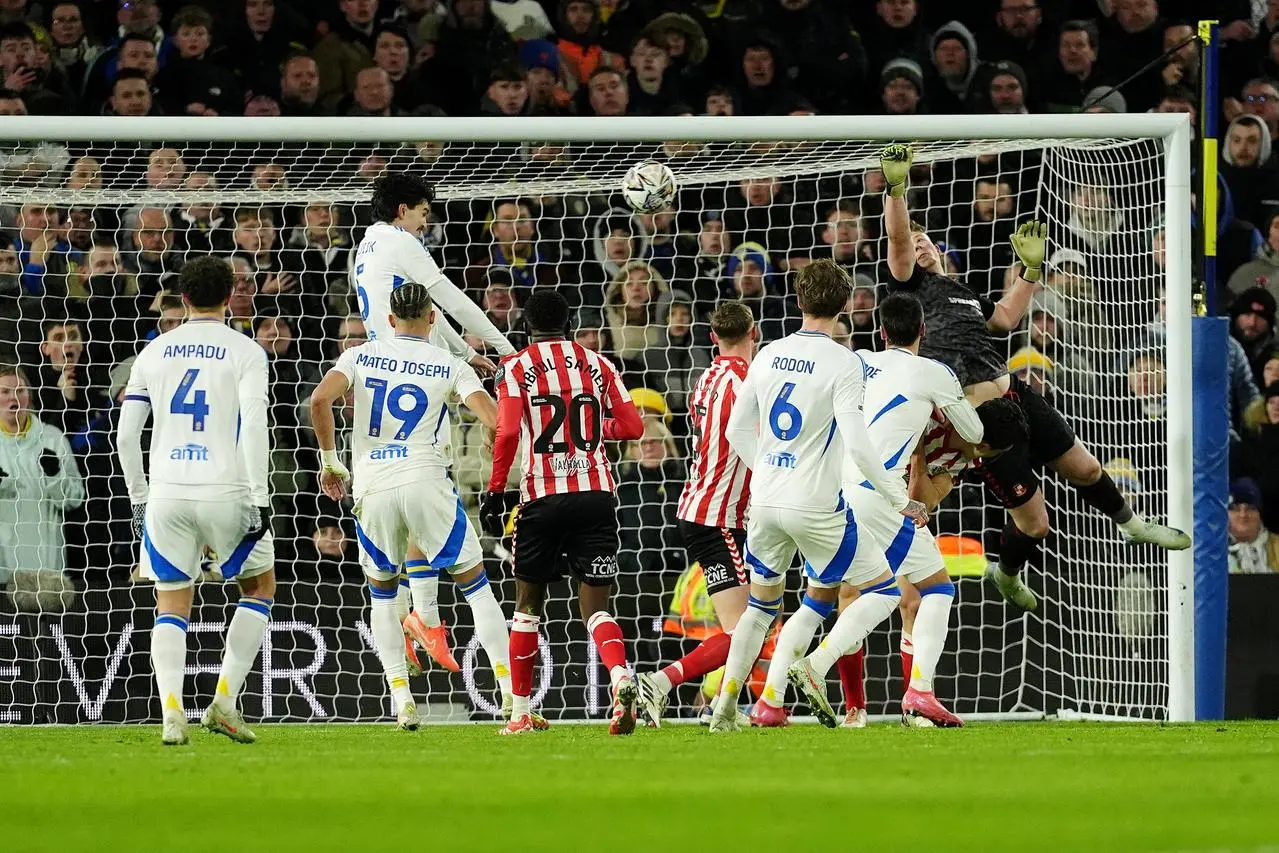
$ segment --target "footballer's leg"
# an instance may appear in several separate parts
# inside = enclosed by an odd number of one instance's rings
[[[406,556],[405,567],[413,608],[403,622],[404,629],[438,665],[451,672],[460,672],[460,667],[451,650],[450,638],[439,614],[438,597],[439,578],[442,567],[437,565],[433,567],[416,542],[412,543]]]
[[[236,742],[253,743],[257,737],[245,722],[238,706],[238,699],[249,671],[261,648],[263,637],[267,629],[276,588],[274,542],[270,532],[258,540],[244,540],[221,565],[221,572],[225,578],[235,578],[240,590],[240,598],[226,635],[223,661],[213,700],[202,716],[201,723],[208,731],[224,735]]]
[[[950,612],[955,596],[955,587],[944,568],[918,581],[918,601],[913,621],[914,635],[914,657],[907,689],[902,701],[903,725],[935,725],[941,727],[958,727],[963,725],[962,720],[948,710],[936,699],[933,689],[933,681],[948,632]]]
[[[1008,512],[1010,518],[1002,533],[998,565],[989,567],[985,575],[1006,601],[1024,612],[1034,611],[1038,601],[1022,578],[1021,573],[1026,564],[1038,554],[1050,528],[1045,498],[1039,487],[1039,478],[1032,466],[1029,447],[1017,446],[993,458],[981,460],[980,471],[987,486]]]
[[[690,559],[701,566],[707,589],[722,632],[709,637],[683,657],[658,671],[638,674],[643,707],[654,725],[659,725],[666,708],[670,691],[676,686],[714,671],[726,663],[731,642],[731,634],[746,606],[748,581],[741,555],[745,536],[744,531],[698,525],[681,520],[680,527]]]
[[[522,568],[517,563],[516,588],[516,600],[509,640],[509,657],[512,705],[510,719],[498,733],[502,735],[522,735],[549,727],[532,713],[531,698],[534,676],[539,650],[539,627],[546,594],[546,584],[521,577],[518,573]],[[524,569],[529,565],[526,559]]]
[[[451,575],[472,612],[475,634],[489,659],[497,685],[503,698],[503,708],[511,706],[511,675],[509,663],[509,634],[505,618],[495,596],[482,562],[477,562],[471,569]]]
[[[407,575],[402,573],[399,579],[396,601],[397,615],[403,627],[404,644],[407,672],[410,677],[416,677],[422,675],[423,669],[417,654],[415,640],[405,623],[412,612],[410,587]]]
[[[1113,480],[1095,457],[1083,444],[1076,440],[1069,450],[1048,463],[1068,480],[1085,503],[1109,517],[1119,527],[1124,540],[1133,543],[1149,543],[1168,550],[1183,550],[1191,546],[1191,538],[1183,531],[1149,521],[1136,514]]]
[[[864,644],[859,643],[848,653],[840,657],[836,664],[840,679],[846,712],[842,727],[853,728],[864,728],[867,721],[866,705],[864,685],[864,663],[865,655]],[[858,595],[857,589],[849,584],[841,584],[837,607],[838,613],[842,614]]]
[[[904,573],[898,572],[897,577],[901,600],[899,610],[902,620],[902,628],[899,646],[903,691],[908,688],[911,677],[915,652],[914,634],[916,618],[921,600],[921,591]]]
[[[143,575],[156,582],[156,616],[151,635],[151,660],[162,712],[162,742],[166,745],[188,744],[188,726],[183,701],[188,623],[194,595],[193,578],[199,573],[199,561],[203,544],[193,502],[152,500],[146,506],[142,538],[141,569]]]
[[[806,654],[817,631],[836,607],[839,586],[818,586],[810,582],[797,611],[784,621],[770,664],[764,689],[751,714],[751,724],[763,727],[781,727],[787,724],[785,705],[788,669],[797,659]]]

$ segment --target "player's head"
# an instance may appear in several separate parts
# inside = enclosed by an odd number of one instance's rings
[[[976,407],[976,411],[983,425],[983,441],[975,447],[975,456],[982,458],[990,458],[999,455],[1016,446],[1026,444],[1029,439],[1028,425],[1025,414],[1017,404],[1008,398],[1001,397],[987,401]]]
[[[527,332],[532,337],[568,337],[570,307],[564,296],[554,290],[546,289],[536,289],[529,297],[524,307],[523,317]]]
[[[410,174],[393,172],[384,175],[374,181],[371,205],[374,218],[378,221],[396,224],[413,234],[420,236],[424,231],[430,215],[430,205],[434,198],[433,190],[427,181]]]
[[[233,268],[224,260],[213,256],[204,256],[195,259],[186,264],[181,271],[179,289],[185,302],[194,310],[204,312],[215,312],[220,308],[224,310],[230,298],[234,284]]]
[[[418,334],[424,337],[428,334],[434,321],[433,303],[426,285],[409,281],[392,291],[389,304],[391,312],[389,319],[390,324],[397,334]]]
[[[924,331],[924,318],[922,305],[916,297],[909,293],[898,291],[887,296],[879,306],[880,336],[889,346],[900,347],[911,347],[919,341]]]
[[[806,316],[823,319],[834,318],[847,311],[852,297],[852,281],[846,269],[829,259],[820,259],[806,265],[796,274],[795,289],[799,306]]]
[[[936,245],[927,234],[924,226],[912,220],[911,225],[912,244],[914,248],[916,266],[925,272],[934,273],[944,273],[945,269],[942,264],[940,252]]]
[[[712,340],[722,350],[736,349],[748,342],[753,343],[759,338],[751,310],[747,305],[739,301],[723,301],[715,309],[710,316]]]

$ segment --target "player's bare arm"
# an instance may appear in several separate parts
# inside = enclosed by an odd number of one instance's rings
[[[493,398],[487,392],[474,392],[463,400],[464,405],[479,419],[486,429],[486,433],[497,428],[497,406]]]
[[[899,281],[908,281],[915,270],[916,256],[906,197],[910,169],[913,161],[913,149],[907,145],[896,144],[885,147],[880,153],[880,162],[886,185],[884,201],[884,222],[889,244],[887,261],[891,274]]]
[[[347,485],[350,479],[350,474],[336,452],[335,421],[333,410],[335,403],[347,393],[350,387],[350,379],[339,371],[330,370],[311,395],[311,411],[312,427],[320,453],[321,467],[320,486],[325,495],[334,500],[345,499]]]
[[[940,503],[947,497],[953,487],[953,478],[946,471],[930,475],[927,470],[927,459],[921,450],[911,456],[908,490],[909,497],[922,503],[930,514],[935,512]]]
[[[1041,287],[1042,268],[1046,253],[1047,227],[1044,223],[1032,220],[1022,224],[1010,239],[1023,269],[996,305],[987,325],[990,330],[996,332],[1010,332],[1020,327],[1027,311],[1031,300]]]

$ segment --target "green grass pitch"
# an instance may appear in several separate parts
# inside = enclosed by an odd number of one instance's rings
[[[194,729],[187,748],[162,748],[157,727],[0,728],[0,849],[23,853],[38,851],[364,851],[686,851],[981,851],[1279,851],[1279,810],[1272,797],[1279,774],[1279,724],[1243,723],[1180,725],[1024,723],[973,725],[961,731],[907,730],[881,724],[859,731],[801,726],[715,737],[692,725],[640,731],[630,738],[609,738],[602,726],[555,726],[547,733],[508,740],[495,736],[495,726],[433,727],[405,734],[384,726],[260,726],[258,744],[243,747]]]

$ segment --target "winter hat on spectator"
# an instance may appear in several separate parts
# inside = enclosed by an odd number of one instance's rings
[[[868,274],[858,272],[854,274],[853,279],[854,287],[854,291],[861,289],[869,289],[874,293],[876,289],[874,281]]]
[[[1260,144],[1258,165],[1265,165],[1271,156],[1273,142],[1266,122],[1258,116],[1250,114],[1244,114],[1237,117],[1231,121],[1223,138],[1222,147],[1222,156],[1227,164],[1236,165],[1228,143],[1231,130],[1241,123],[1252,123],[1260,129]]]
[[[546,68],[557,78],[560,73],[561,63],[558,49],[555,44],[548,40],[542,39],[530,39],[522,44],[519,51],[519,60],[527,69]]]
[[[1143,487],[1138,470],[1131,460],[1125,457],[1114,457],[1104,465],[1104,470],[1112,479],[1120,490],[1128,496],[1136,496],[1142,493]]]
[[[1230,487],[1229,504],[1232,506],[1240,504],[1248,505],[1258,509],[1263,508],[1261,491],[1254,479],[1247,477],[1240,477],[1231,482]]]
[[[922,97],[924,91],[923,80],[923,72],[921,66],[913,60],[906,57],[898,57],[886,63],[880,75],[880,89],[897,79],[905,79],[913,85]]]
[[[1279,397],[1279,381],[1274,381],[1263,390],[1263,397],[1267,400],[1274,397]]]
[[[1007,361],[1007,369],[1013,373],[1028,369],[1032,369],[1044,374],[1050,374],[1056,369],[1053,361],[1033,346],[1025,346],[1015,352]]]
[[[770,257],[766,249],[761,244],[754,242],[746,242],[735,249],[727,261],[725,269],[726,274],[730,278],[734,275],[737,268],[743,261],[750,261],[756,264],[761,270],[763,275],[767,276],[773,272],[773,268]]]
[[[1087,264],[1085,255],[1076,249],[1061,248],[1054,252],[1048,260],[1047,265],[1051,271],[1061,271],[1064,266],[1068,264],[1078,267],[1079,274],[1087,274]]]
[[[655,390],[648,388],[637,388],[631,390],[630,394],[633,402],[642,415],[655,415],[659,416],[668,423],[672,420],[672,414],[662,394]]]
[[[952,262],[957,272],[961,273],[965,271],[964,257],[960,250],[944,241],[936,241],[935,244],[940,254]]]
[[[1123,113],[1127,112],[1126,100],[1121,92],[1108,86],[1100,86],[1092,89],[1085,96],[1081,109],[1085,111],[1091,108],[1096,108],[1107,113]]]
[[[1243,314],[1254,313],[1267,321],[1271,329],[1275,329],[1276,317],[1276,299],[1267,289],[1260,287],[1252,287],[1241,292],[1231,305],[1230,314],[1232,321]]]
[[[1018,81],[1024,93],[1028,96],[1029,92],[1028,79],[1025,71],[1021,65],[1011,60],[1001,60],[993,64],[989,78],[989,81],[993,81],[995,77],[1002,75],[1010,75],[1015,77]]]
[[[708,42],[706,34],[700,24],[691,15],[675,12],[668,12],[657,17],[645,27],[645,32],[663,35],[673,30],[685,38],[685,47],[684,60],[691,65],[697,65],[704,61],[708,53]]]

